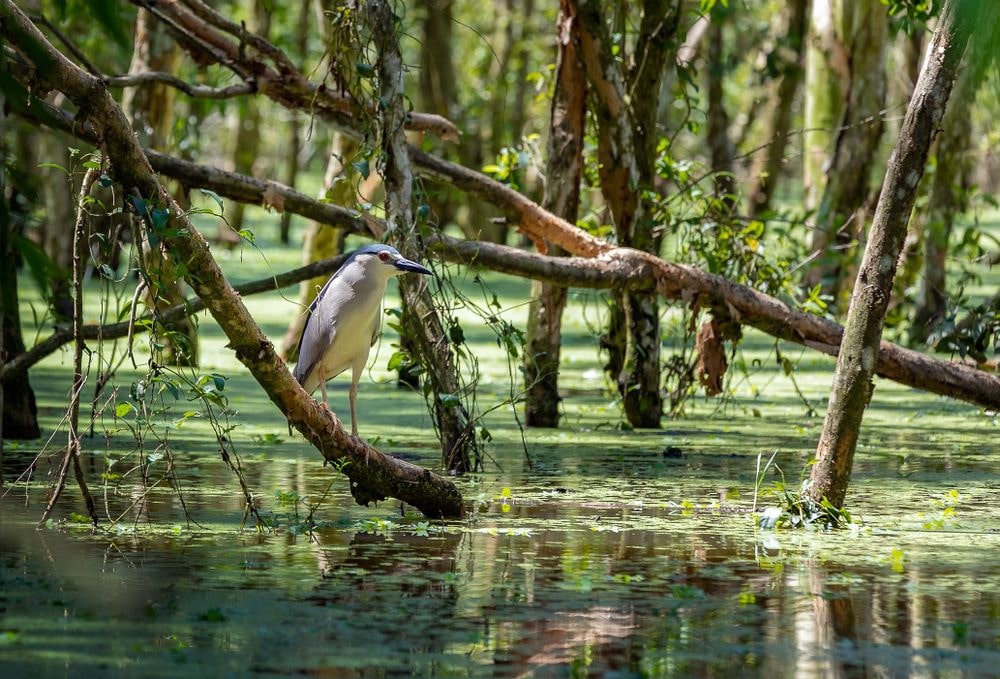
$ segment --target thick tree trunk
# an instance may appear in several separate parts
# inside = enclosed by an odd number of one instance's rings
[[[825,186],[817,211],[810,245],[811,251],[822,253],[807,272],[806,281],[809,286],[821,285],[823,293],[832,298],[835,308],[842,308],[842,298],[848,293],[847,284],[853,269],[857,251],[855,245],[862,235],[867,218],[871,184],[871,172],[882,133],[886,83],[885,56],[888,33],[888,15],[885,5],[879,0],[852,0],[842,5],[839,38],[849,56],[847,93],[844,112],[833,140],[832,153],[825,176]]]
[[[920,76],[894,152],[890,160],[852,297],[823,430],[817,448],[817,461],[812,470],[808,493],[816,502],[826,497],[837,508],[843,506],[864,411],[872,395],[872,379],[879,357],[881,332],[898,259],[906,233],[906,228],[932,141],[942,118],[968,38],[972,17],[968,16],[973,3],[966,0],[947,0],[928,50],[928,59]]]
[[[601,190],[613,216],[618,244],[658,254],[661,237],[654,232],[650,208],[642,198],[643,189],[653,190],[656,133],[655,124],[664,67],[678,26],[680,3],[667,0],[646,0],[636,43],[639,52],[631,57],[628,73],[623,72],[620,54],[615,56],[601,2],[594,0],[575,0],[571,6],[581,25],[581,55],[593,96],[598,127],[598,150]],[[608,349],[609,359],[606,369],[619,386],[626,417],[633,426],[659,428],[662,414],[662,396],[660,386],[660,354],[659,309],[657,296],[648,294],[613,295],[608,331],[602,339],[602,346]]]
[[[147,202],[169,209],[170,223],[179,233],[166,233],[162,243],[187,265],[187,280],[220,325],[238,359],[244,363],[275,404],[301,433],[329,460],[340,463],[339,468],[351,479],[351,493],[361,505],[395,496],[430,516],[462,516],[462,497],[452,482],[396,458],[388,457],[356,437],[349,436],[332,414],[309,397],[293,378],[222,273],[209,250],[208,244],[165,190],[160,186],[125,116],[99,80],[80,69],[52,47],[32,23],[11,0],[0,0],[0,16],[6,38],[25,54],[30,54],[38,71],[87,114],[79,123],[89,122],[103,142],[102,147],[112,165],[113,176],[122,186],[131,187]]]
[[[805,207],[810,210],[818,209],[825,185],[825,168],[831,155],[836,132],[842,120],[850,77],[847,52],[838,34],[837,26],[842,3],[849,0],[817,0],[812,3],[805,78],[805,121],[803,137],[804,151],[803,175]]]
[[[757,217],[768,211],[785,163],[785,151],[787,147],[793,119],[793,107],[803,79],[804,52],[811,0],[792,0],[789,5],[789,15],[786,35],[782,46],[787,57],[781,61],[782,75],[771,105],[771,115],[765,140],[768,144],[766,153],[758,156],[751,173],[751,187],[748,192],[750,216]]]
[[[404,123],[406,116],[403,85],[403,64],[396,32],[396,21],[387,0],[368,0],[366,6],[378,54],[377,65],[379,100],[382,104],[381,145],[385,158],[383,176],[386,194],[386,239],[410,259],[424,259],[424,249],[418,238],[412,211],[412,190],[413,178],[405,136]],[[429,292],[427,279],[404,275],[398,279],[404,306],[404,334],[412,342],[431,388],[432,406],[441,440],[444,466],[451,472],[462,473],[474,470],[470,453],[476,450],[475,430],[462,402],[462,392],[450,342]]]
[[[152,82],[126,89],[122,98],[122,106],[144,146],[163,151],[169,150],[171,132],[173,128],[176,90],[163,83]],[[145,9],[140,9],[137,14],[134,37],[134,50],[128,74],[135,75],[152,71],[176,75],[180,65],[181,51],[175,41],[168,36],[163,26]],[[146,302],[160,311],[181,302],[185,297],[174,269],[174,263],[148,242],[142,243],[147,272],[153,285]],[[198,365],[198,337],[195,322],[187,316],[168,328],[177,335],[159,335],[157,343],[163,347],[154,356],[156,362],[165,365],[194,366]]]
[[[63,134],[47,135],[43,138],[40,161],[61,167],[48,166],[39,169],[41,176],[41,191],[44,207],[44,215],[42,229],[42,242],[43,248],[56,267],[58,272],[50,282],[51,299],[50,305],[56,319],[65,322],[72,318],[72,297],[70,289],[70,272],[72,264],[72,241],[70,237],[74,216],[74,192],[78,185],[68,173],[78,161],[71,156],[69,150],[71,143]]]
[[[558,53],[546,164],[546,190],[543,206],[549,211],[572,223],[576,221],[579,204],[580,185],[583,167],[583,151],[586,108],[586,76],[579,58],[579,30],[568,0],[563,0],[557,22]],[[560,415],[558,381],[561,345],[562,314],[567,300],[568,290],[562,286],[536,281],[532,283],[531,300],[528,312],[526,347],[524,351],[525,397],[525,422],[529,427],[557,427]],[[559,254],[555,248],[550,248],[550,254]]]
[[[15,223],[16,217],[8,203],[6,144],[5,139],[0,139],[0,257],[5,264],[0,267],[0,370],[12,360],[24,355],[25,349],[20,323],[17,286],[17,271],[20,258],[14,240],[19,230]],[[14,379],[6,379],[0,382],[0,462],[2,462],[2,448],[4,440],[36,439],[40,437],[35,397],[27,375],[23,373]],[[0,131],[4,130],[3,94],[0,94]],[[2,485],[2,470],[0,470],[0,485]]]
[[[969,111],[974,102],[984,72],[969,63],[959,76],[947,111],[942,122],[941,134],[937,141],[936,163],[924,220],[924,236],[925,248],[919,292],[910,333],[911,342],[923,343],[944,319],[947,308],[947,262],[949,243],[955,220],[967,209],[973,159],[968,155],[972,144],[972,121]]]

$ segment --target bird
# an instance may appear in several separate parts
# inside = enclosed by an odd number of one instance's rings
[[[292,375],[311,396],[320,386],[324,403],[328,406],[326,382],[351,367],[352,379],[349,394],[352,436],[357,436],[356,400],[358,384],[370,352],[380,332],[382,302],[389,279],[408,272],[426,275],[435,275],[429,269],[402,256],[396,248],[383,244],[372,244],[357,249],[329,279],[310,306],[298,349],[298,359]]]

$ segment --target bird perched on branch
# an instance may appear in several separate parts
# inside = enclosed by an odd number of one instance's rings
[[[299,344],[298,361],[292,375],[311,395],[319,385],[325,402],[328,406],[326,382],[349,368],[353,370],[349,393],[352,435],[357,435],[356,402],[357,386],[368,358],[370,349],[377,339],[381,325],[381,306],[389,279],[406,272],[433,275],[431,271],[417,263],[405,258],[393,247],[382,244],[374,244],[357,249],[323,287],[309,308],[307,321]]]

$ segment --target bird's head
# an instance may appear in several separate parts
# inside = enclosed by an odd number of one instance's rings
[[[428,275],[433,275],[432,271],[413,261],[405,258],[393,247],[385,244],[372,244],[360,248],[354,255],[355,260],[362,264],[369,271],[378,272],[387,277],[397,276],[403,273],[410,272]]]

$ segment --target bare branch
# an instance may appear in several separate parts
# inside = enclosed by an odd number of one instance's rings
[[[218,88],[189,83],[168,73],[153,71],[140,73],[116,76],[101,75],[103,81],[109,86],[122,88],[138,86],[149,83],[162,83],[174,88],[194,98],[217,99],[224,99],[254,93],[256,88],[250,83],[244,83]]]

